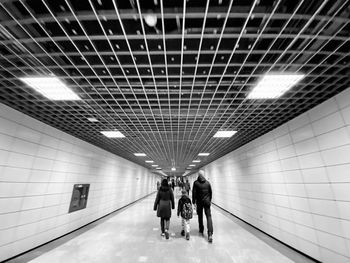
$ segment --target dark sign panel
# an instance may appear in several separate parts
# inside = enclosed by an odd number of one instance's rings
[[[88,196],[89,188],[90,184],[75,184],[73,188],[72,196],[70,205],[69,209],[69,213],[86,208]]]

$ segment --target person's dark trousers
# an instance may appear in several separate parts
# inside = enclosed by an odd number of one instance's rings
[[[203,220],[203,210],[204,210],[206,217],[207,221],[207,225],[208,233],[214,234],[213,233],[213,225],[212,221],[210,205],[208,206],[204,206],[201,204],[197,204],[197,209],[199,228],[199,232],[203,233],[204,229]]]
[[[161,232],[164,233],[166,228],[168,230],[169,228],[170,218],[161,218]]]

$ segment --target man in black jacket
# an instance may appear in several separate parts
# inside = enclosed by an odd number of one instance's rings
[[[199,231],[202,235],[204,230],[203,219],[203,208],[205,213],[207,221],[208,235],[208,241],[211,243],[213,240],[212,236],[213,234],[213,227],[210,208],[211,204],[212,196],[212,191],[210,183],[205,179],[203,170],[200,170],[197,180],[194,182],[192,190],[192,200],[193,204],[196,204],[198,217]]]

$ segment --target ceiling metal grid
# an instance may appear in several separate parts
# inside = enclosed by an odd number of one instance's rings
[[[276,127],[349,87],[350,83],[349,57],[350,43],[350,3],[346,0],[331,1],[301,0],[209,0],[205,1],[123,0],[54,0],[0,0],[0,101],[33,117],[100,147],[149,168],[145,160],[152,160],[161,167],[166,174],[182,175],[194,159],[200,159],[196,169],[218,158]],[[250,100],[247,96],[261,76],[269,72],[299,72],[307,75],[302,81],[278,99]],[[56,75],[81,97],[82,101],[50,101],[21,82],[20,76]],[[99,131],[117,129],[127,137],[119,139],[111,139],[103,136]],[[238,131],[231,139],[212,138],[216,131],[231,129]],[[146,16],[157,17],[156,26],[150,26],[145,20]],[[134,152],[145,152],[147,157],[135,157]],[[209,157],[198,157],[199,152],[210,152]],[[88,117],[96,117],[100,122],[89,122]],[[170,171],[171,167],[177,167],[176,172]]]

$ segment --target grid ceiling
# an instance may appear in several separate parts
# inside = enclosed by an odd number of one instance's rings
[[[349,87],[350,83],[349,51],[350,47],[350,3],[346,0],[210,0],[204,1],[185,0],[88,0],[0,0],[0,101],[35,118],[116,154],[152,169],[144,160],[152,160],[170,175],[182,175],[195,158],[202,161],[192,169],[197,169],[265,133]],[[300,72],[307,75],[303,80],[280,98],[264,100],[250,100],[246,97],[260,77],[269,72]],[[20,76],[56,75],[81,97],[82,101],[50,101],[19,81]],[[110,139],[103,136],[100,130],[120,130],[127,137],[120,139]],[[229,139],[212,138],[218,130],[238,130],[236,135]],[[145,16],[154,14],[157,18],[156,27],[151,27],[145,21]],[[145,152],[147,157],[134,157],[134,152]],[[210,152],[209,157],[198,157],[199,152]],[[95,123],[87,121],[93,116],[100,121]],[[173,166],[177,168],[176,173],[170,170]]]

